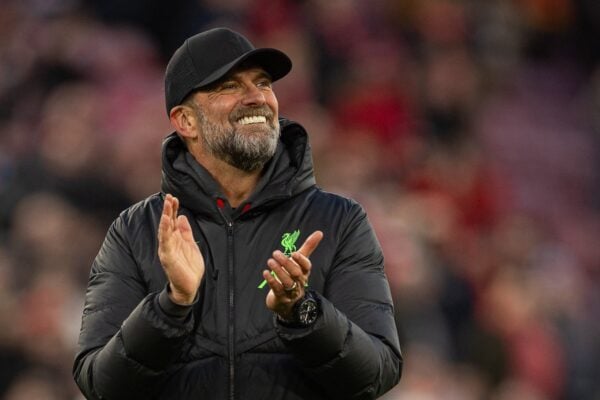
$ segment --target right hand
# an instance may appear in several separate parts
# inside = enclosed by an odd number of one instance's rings
[[[179,205],[179,199],[167,193],[164,201],[164,205],[158,229],[158,256],[168,279],[171,291],[169,296],[176,304],[185,305],[191,304],[195,299],[200,283],[205,271],[204,259],[193,237],[191,226],[186,216],[182,215],[177,216]]]
[[[267,308],[276,313],[285,320],[289,320],[293,307],[298,300],[304,296],[305,290],[305,285],[308,281],[312,265],[309,258],[319,244],[323,237],[322,231],[315,231],[307,238],[299,250],[292,253],[290,257],[278,250],[273,252],[273,257],[268,260],[267,264],[270,270],[263,270],[263,276],[269,285],[270,290],[266,298],[266,302]],[[286,290],[286,288],[295,287],[295,290]]]

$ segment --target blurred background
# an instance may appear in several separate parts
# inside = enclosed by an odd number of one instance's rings
[[[197,0],[0,0],[0,400],[81,399],[70,375],[89,268],[111,221],[125,208],[160,189],[160,142],[171,130],[164,110],[163,71],[169,57],[188,35],[222,24],[245,33],[256,45],[283,49],[294,61],[293,73],[275,85],[282,115],[303,123],[310,133],[318,183],[323,188],[355,198],[364,205],[384,248],[405,362],[403,379],[385,400],[509,400],[600,399],[600,245],[600,3],[595,0]]]

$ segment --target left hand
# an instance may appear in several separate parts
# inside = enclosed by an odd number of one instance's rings
[[[276,313],[283,319],[290,320],[292,309],[295,303],[304,296],[305,290],[305,285],[308,281],[312,265],[309,258],[322,239],[324,234],[320,231],[315,231],[307,238],[299,250],[292,253],[289,258],[279,250],[273,251],[273,257],[266,262],[268,266],[274,274],[273,276],[269,270],[263,270],[263,276],[270,288],[266,301],[267,308]]]

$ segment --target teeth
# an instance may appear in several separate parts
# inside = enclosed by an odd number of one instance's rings
[[[266,121],[266,117],[264,116],[247,116],[249,117],[244,117],[238,120],[238,123],[242,125],[257,123],[265,123]]]

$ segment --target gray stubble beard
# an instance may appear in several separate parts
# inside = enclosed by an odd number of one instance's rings
[[[233,125],[229,128],[214,124],[209,121],[200,108],[196,110],[201,132],[200,136],[203,146],[210,154],[219,159],[236,168],[246,172],[253,172],[262,169],[267,162],[272,158],[275,153],[280,134],[280,128],[279,121],[272,118],[272,114],[269,109],[268,128],[265,132],[249,135],[238,131]]]

